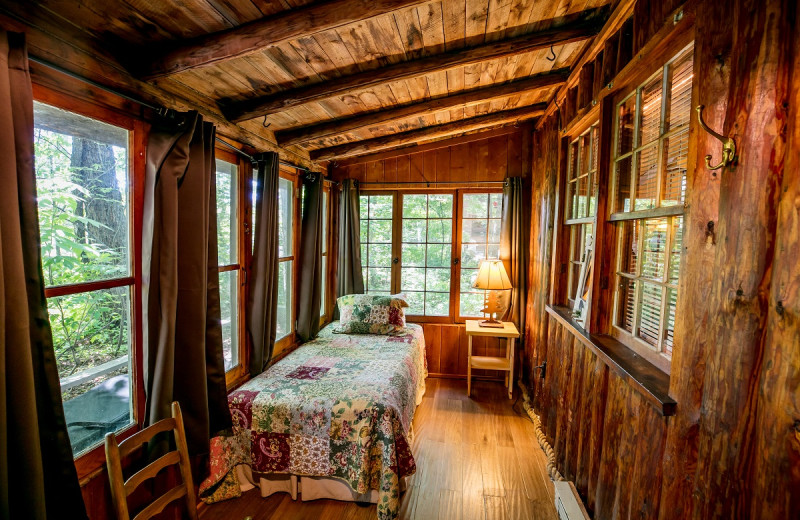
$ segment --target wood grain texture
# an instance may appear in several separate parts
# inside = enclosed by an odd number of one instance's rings
[[[532,423],[524,414],[517,413],[505,397],[502,385],[496,382],[476,381],[473,386],[473,398],[466,398],[466,381],[428,378],[426,394],[416,412],[413,424],[415,435],[411,445],[418,471],[409,479],[409,486],[402,496],[399,518],[404,520],[512,518],[519,519],[553,520],[557,518],[553,502],[553,488],[545,470],[546,459],[535,438]],[[255,520],[315,518],[320,520],[375,519],[376,506],[330,500],[293,501],[283,492],[263,499],[257,490],[251,490],[239,498],[202,507],[200,518],[242,518],[249,515]]]

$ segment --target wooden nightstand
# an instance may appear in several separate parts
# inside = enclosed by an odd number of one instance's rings
[[[466,323],[466,331],[468,338],[468,396],[471,395],[471,378],[472,368],[507,371],[505,382],[508,388],[509,399],[512,399],[513,387],[513,377],[515,345],[515,341],[520,335],[514,323],[510,322],[503,322],[504,328],[479,327],[479,321],[469,319]],[[480,336],[502,338],[507,338],[506,357],[472,356],[472,340],[473,336]]]

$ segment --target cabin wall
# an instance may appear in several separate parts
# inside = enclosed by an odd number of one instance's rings
[[[800,513],[800,370],[800,203],[797,149],[800,144],[800,31],[794,29],[798,7],[790,1],[702,0],[688,6],[695,18],[694,105],[704,103],[707,125],[736,139],[738,163],[713,175],[705,166],[704,155],[720,156],[721,144],[693,122],[690,137],[694,148],[689,167],[675,343],[668,393],[677,403],[674,416],[664,417],[629,380],[591,350],[577,331],[545,311],[545,302],[554,302],[551,272],[559,195],[556,176],[564,176],[558,116],[551,116],[533,135],[530,265],[527,339],[524,346],[525,376],[546,434],[555,452],[557,468],[567,480],[572,480],[595,518],[797,518]],[[657,2],[639,1],[634,8],[629,57],[644,47],[670,11]],[[547,362],[546,378],[531,367]],[[716,224],[713,238],[706,235],[708,221]],[[568,104],[565,109],[580,117],[580,107]],[[593,307],[602,301],[600,295],[593,297]],[[598,248],[610,247],[598,238]]]
[[[442,187],[449,188],[479,186],[481,181],[503,181],[506,177],[525,176],[531,171],[531,127],[524,126],[518,129],[503,129],[493,132],[491,137],[478,139],[472,137],[438,142],[424,147],[422,151],[387,153],[350,161],[331,168],[331,176],[334,180],[348,178],[355,179],[361,182],[386,183],[386,186],[365,186],[361,189],[398,189],[392,182],[440,182],[463,183],[463,186],[447,185]],[[422,323],[425,337],[429,375],[436,377],[467,377],[467,338],[464,323]],[[475,337],[473,341],[473,352],[477,355],[502,356],[505,352],[505,340]],[[472,375],[501,380],[503,373],[495,371],[475,370]],[[412,186],[417,189],[425,189],[425,184]],[[494,189],[498,185],[488,185]]]

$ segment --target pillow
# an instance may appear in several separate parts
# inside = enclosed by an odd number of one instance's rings
[[[344,295],[337,299],[340,313],[340,322],[339,327],[333,331],[339,333],[364,334],[393,334],[404,331],[406,323],[403,308],[408,306],[406,300],[398,295],[385,296],[362,294]]]

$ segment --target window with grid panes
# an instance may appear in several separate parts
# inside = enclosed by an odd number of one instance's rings
[[[617,283],[614,318],[617,337],[667,371],[672,354],[683,221],[683,207],[685,194],[693,69],[693,45],[678,54],[618,104],[615,118],[614,177],[613,213],[611,219],[617,222],[618,252],[616,266]]]
[[[570,235],[568,281],[568,303],[571,307],[578,296],[577,294],[581,265],[584,260],[587,245],[593,242],[593,226],[597,205],[597,170],[599,147],[599,128],[597,122],[569,144],[567,179],[567,206],[565,210],[566,218],[565,224],[568,226]]]
[[[390,295],[392,287],[392,250],[394,195],[365,195],[361,194],[360,199],[360,229],[362,269],[365,293],[369,294]]]
[[[453,231],[453,194],[402,194],[402,216],[400,289],[407,297],[409,308],[405,310],[407,315],[430,316],[450,316],[450,301]]]
[[[290,179],[280,176],[278,186],[278,272],[278,290],[276,340],[289,336],[294,332],[293,293],[293,277],[294,243],[293,231],[295,210],[294,204],[295,194],[295,183]]]
[[[478,317],[483,316],[484,301],[486,291],[474,288],[473,285],[476,279],[481,261],[490,258],[498,258],[499,250],[502,206],[502,193],[462,193],[461,198],[462,209],[461,226],[461,239],[459,317]]]

